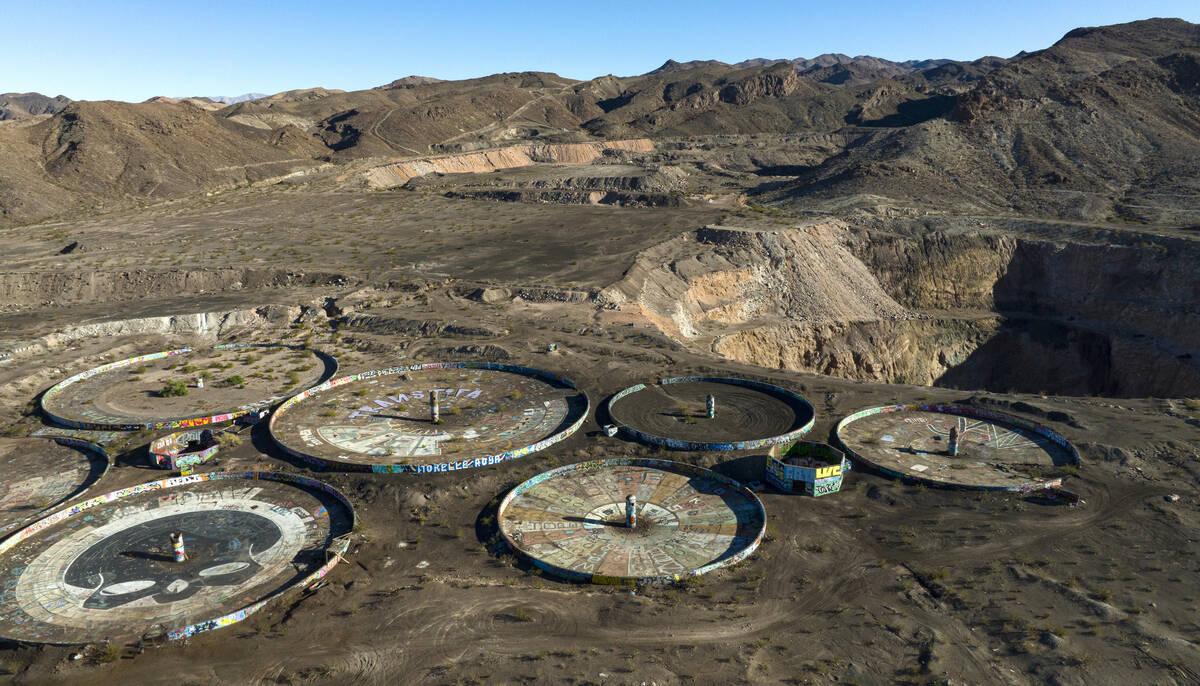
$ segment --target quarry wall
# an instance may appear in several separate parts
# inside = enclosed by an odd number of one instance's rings
[[[402,185],[411,179],[429,174],[483,173],[538,164],[588,164],[602,157],[607,151],[652,152],[655,146],[648,138],[588,143],[529,145],[518,145],[460,154],[451,154],[394,162],[369,169],[362,173],[368,188],[388,188]]]

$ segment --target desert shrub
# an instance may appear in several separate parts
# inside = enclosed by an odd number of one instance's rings
[[[159,397],[178,397],[188,395],[188,388],[185,382],[177,380],[168,380],[159,391]]]
[[[243,443],[241,436],[235,433],[220,433],[216,435],[217,444],[221,446],[222,449],[229,449],[239,446]]]
[[[114,645],[105,643],[102,647],[97,648],[93,656],[96,663],[101,664],[107,664],[116,661],[120,656],[120,649]]]

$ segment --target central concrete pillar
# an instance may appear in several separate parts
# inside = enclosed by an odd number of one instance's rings
[[[636,495],[631,494],[626,497],[626,526],[629,528],[635,528],[637,519],[636,508],[637,504]]]
[[[170,535],[170,540],[172,545],[174,561],[177,562],[184,562],[186,559],[186,553],[184,545],[183,536],[182,532],[172,532]]]

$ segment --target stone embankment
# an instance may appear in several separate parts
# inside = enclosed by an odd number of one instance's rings
[[[307,272],[285,269],[225,268],[208,269],[122,270],[117,271],[83,270],[0,272],[0,312],[17,311],[39,306],[56,306],[80,303],[128,301],[161,294],[186,295],[278,287],[319,286],[343,286],[349,279],[341,274],[325,272]]]
[[[854,227],[832,220],[792,229],[761,231],[709,227],[679,236],[642,252],[621,280],[600,292],[598,304],[638,315],[689,348],[768,367],[891,383],[932,384],[999,391],[1122,396],[1196,397],[1200,387],[1200,245],[1180,240],[1120,244],[1049,241],[981,231],[928,231],[908,236]]]
[[[460,154],[451,154],[399,161],[371,168],[362,173],[367,186],[375,189],[396,187],[404,184],[411,179],[430,174],[488,173],[493,171],[542,164],[575,165],[588,164],[602,157],[610,151],[652,152],[655,146],[648,138],[590,143],[529,145],[518,145]]]

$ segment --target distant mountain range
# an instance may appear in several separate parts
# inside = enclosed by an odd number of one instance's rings
[[[822,55],[812,59],[669,62],[644,75],[579,81],[544,72],[505,73],[454,82],[412,75],[376,88],[349,92],[320,88],[222,98],[155,98],[145,103],[79,102],[33,94],[0,95],[0,119],[40,119],[35,124],[0,127],[0,225],[32,221],[103,202],[163,199],[270,177],[312,164],[466,151],[521,142],[552,143],[642,137],[670,140],[719,135],[795,135],[818,141],[825,156],[792,163],[758,159],[749,149],[733,163],[773,178],[757,191],[759,201],[798,206],[833,197],[896,198],[922,206],[991,213],[1015,211],[1082,219],[1098,217],[1140,218],[1148,194],[1191,203],[1200,181],[1200,28],[1179,19],[1155,19],[1105,27],[1077,29],[1047,49],[1006,59],[890,61],[866,56]]]
[[[946,59],[930,59],[896,62],[870,56],[852,57],[837,53],[828,53],[812,58],[778,59],[755,58],[729,64],[713,60],[704,60],[684,62],[669,60],[647,75],[684,71],[697,68],[724,67],[738,69],[775,66],[781,64],[791,64],[800,75],[815,76],[817,81],[844,83],[849,78],[876,78],[884,76],[898,76],[939,66],[955,61]]]
[[[222,103],[228,105],[234,104],[266,97],[269,94],[257,93],[248,93],[236,96],[204,96],[209,100],[216,103]]]
[[[71,100],[61,95],[53,97],[46,96],[39,93],[5,93],[0,95],[0,121],[22,119],[45,114],[53,114],[64,108]]]

